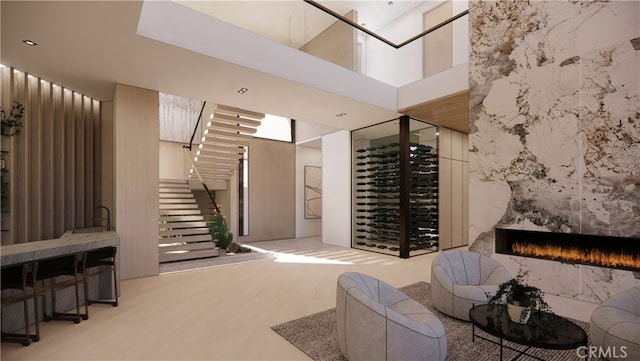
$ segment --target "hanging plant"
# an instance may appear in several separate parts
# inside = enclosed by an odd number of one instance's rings
[[[9,190],[9,184],[5,182],[4,177],[0,176],[0,211],[4,212],[8,210]]]
[[[24,106],[20,103],[15,100],[10,112],[7,116],[5,110],[0,108],[0,117],[1,135],[6,136],[10,136],[19,135],[22,129],[23,125],[22,119],[24,115]]]

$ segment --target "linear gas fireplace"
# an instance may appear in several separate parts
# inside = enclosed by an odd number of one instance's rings
[[[640,238],[635,238],[604,236],[569,233],[544,232],[495,228],[495,252],[497,253],[527,257],[547,259],[567,263],[582,264],[640,272]]]

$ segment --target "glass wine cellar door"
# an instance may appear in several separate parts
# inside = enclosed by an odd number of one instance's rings
[[[438,251],[438,173],[437,126],[403,116],[397,119],[352,131],[353,183],[352,202],[352,247],[399,256],[403,258]]]

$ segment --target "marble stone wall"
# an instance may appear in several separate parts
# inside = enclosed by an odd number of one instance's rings
[[[470,250],[492,255],[495,227],[633,237],[640,237],[640,1],[481,1],[471,0],[470,4],[471,44],[469,65],[470,95],[469,177],[470,181]],[[614,292],[640,283],[630,272],[510,256],[506,261],[513,272],[528,271],[528,280],[555,294],[593,302],[601,302]]]

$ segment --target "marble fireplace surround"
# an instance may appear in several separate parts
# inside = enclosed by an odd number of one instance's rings
[[[597,234],[638,239],[640,232],[640,107],[640,1],[545,1],[519,2],[470,0],[469,110],[470,114],[469,153],[469,250],[490,255],[506,266],[512,274],[525,273],[527,282],[539,287],[548,294],[598,305],[615,293],[640,284],[631,271],[583,265],[494,253],[495,228],[507,228],[548,232]]]
[[[640,283],[638,272],[578,264],[572,264],[556,261],[495,253],[492,257],[505,266],[513,275],[523,274],[526,283],[537,287],[544,291],[546,295],[558,296],[564,298],[596,304],[602,303],[614,294],[636,286]]]

